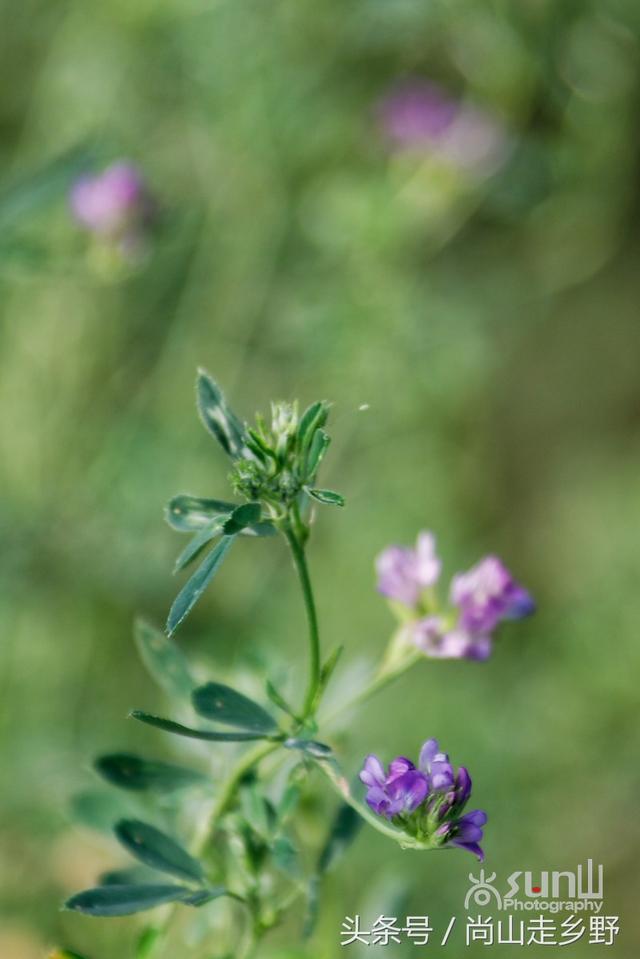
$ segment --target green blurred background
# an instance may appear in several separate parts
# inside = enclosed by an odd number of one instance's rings
[[[7,78],[0,92],[0,288],[0,426],[2,573],[0,663],[2,959],[36,959],[57,942],[102,959],[129,957],[139,922],[91,920],[58,911],[61,900],[122,859],[115,843],[74,824],[68,812],[73,794],[96,785],[89,764],[97,751],[129,748],[171,758],[173,743],[126,720],[129,707],[168,710],[135,657],[130,624],[138,611],[161,623],[177,588],[169,572],[182,541],[162,523],[162,505],[175,492],[228,496],[227,465],[193,414],[195,366],[208,366],[247,418],[274,398],[331,399],[333,443],[322,479],[347,497],[345,512],[323,510],[310,549],[326,646],[347,643],[338,695],[380,656],[393,624],[374,588],[373,557],[388,542],[411,542],[420,527],[436,530],[448,574],[496,551],[538,598],[536,618],[506,628],[489,663],[425,663],[358,714],[341,746],[346,768],[354,773],[365,752],[412,754],[432,734],[473,771],[476,803],[489,811],[485,864],[503,880],[515,869],[571,869],[589,857],[605,865],[605,913],[622,917],[617,955],[635,958],[638,944],[638,558],[640,448],[639,203],[640,8],[634,1],[478,3],[473,0],[113,0],[94,6],[74,0],[28,0],[6,7],[0,44]],[[233,678],[251,692],[268,673],[301,683],[306,669],[301,605],[283,545],[268,541],[240,545],[178,638],[205,676]],[[440,930],[462,908],[472,857],[401,852],[369,829],[325,886],[321,922],[309,945],[296,948],[301,914],[265,944],[263,955],[328,959],[341,954],[338,931],[344,915],[429,913]],[[388,149],[376,122],[376,102],[404,76],[420,76],[482,106],[506,132],[511,149],[499,169],[484,176]],[[146,174],[162,211],[148,259],[133,269],[106,273],[68,213],[65,192],[76,171],[129,156]],[[316,846],[335,802],[320,781],[305,839]],[[210,958],[211,952],[182,943],[171,955]],[[568,948],[577,957],[602,954],[585,942]],[[382,955],[414,955],[410,946],[368,951]]]

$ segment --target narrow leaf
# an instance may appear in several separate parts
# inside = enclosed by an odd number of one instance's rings
[[[142,618],[138,618],[135,623],[134,632],[135,642],[141,659],[151,676],[169,696],[181,699],[188,697],[195,686],[186,659],[175,642]]]
[[[342,654],[344,647],[343,645],[338,645],[331,653],[323,665],[321,670],[320,681],[320,688],[323,693],[325,690],[333,674]]]
[[[272,849],[272,855],[274,863],[279,870],[285,874],[296,877],[300,875],[300,870],[299,855],[298,851],[289,838],[285,836],[280,836],[274,842]]]
[[[243,437],[244,433],[244,427],[242,423],[229,408],[222,392],[215,381],[206,371],[201,369],[198,373],[196,388],[198,412],[203,423],[207,429],[219,442],[227,454],[235,459],[242,456],[246,450]]]
[[[346,504],[344,498],[338,493],[331,490],[305,487],[305,492],[313,499],[325,505],[333,505],[342,507]]]
[[[203,906],[216,899],[229,894],[225,887],[211,887],[194,891],[182,900],[183,903],[197,908]]]
[[[219,535],[222,531],[225,521],[224,517],[219,517],[207,526],[199,530],[180,554],[177,558],[173,570],[174,574],[189,565],[200,554],[207,544]]]
[[[70,950],[64,949],[55,949],[49,953],[47,959],[85,959],[87,958],[76,952]]]
[[[326,403],[322,401],[317,401],[309,406],[302,415],[298,426],[297,437],[298,447],[302,454],[306,452],[312,440],[317,429],[325,424],[328,416],[328,409]]]
[[[122,820],[116,825],[114,832],[120,843],[136,858],[145,865],[188,881],[202,882],[204,878],[203,866],[173,839],[155,827],[139,820]]]
[[[211,551],[185,585],[178,595],[171,608],[167,623],[167,632],[170,637],[192,609],[216,573],[233,541],[234,536],[225,536]]]
[[[283,741],[283,746],[289,749],[299,750],[307,754],[315,759],[326,759],[332,755],[332,750],[330,746],[313,740],[290,738]]]
[[[198,530],[207,525],[219,516],[228,516],[237,508],[237,504],[215,499],[197,497],[183,494],[172,498],[166,508],[165,517],[169,525],[174,529],[180,532],[192,532]]]
[[[102,886],[84,891],[70,898],[65,904],[66,909],[93,916],[109,917],[124,916],[144,911],[166,903],[189,899],[193,892],[183,886],[160,884],[140,884],[142,885]]]
[[[306,467],[306,475],[310,481],[315,476],[330,443],[330,438],[324,430],[318,429],[315,434],[312,441],[307,458]]]
[[[286,701],[275,687],[272,682],[268,680],[266,683],[266,691],[269,698],[277,707],[290,716],[295,719],[297,719],[297,717],[291,706]]]
[[[260,521],[261,509],[260,503],[246,503],[236,508],[224,524],[223,529],[226,536],[237,534],[247,527]]]
[[[277,730],[277,723],[270,714],[255,702],[228,686],[219,683],[211,682],[195,690],[192,695],[192,701],[195,709],[203,717],[227,725],[235,726],[246,730],[268,734]]]
[[[132,718],[170,733],[189,738],[210,741],[225,742],[254,741],[265,737],[261,734],[242,732],[220,732],[208,730],[193,729],[168,719],[154,716],[141,711],[135,710],[130,714]]]
[[[362,817],[349,805],[345,803],[340,806],[336,815],[327,840],[320,854],[318,862],[318,873],[322,874],[328,871],[346,851],[357,835],[363,823]]]
[[[159,761],[150,761],[128,753],[119,753],[102,756],[95,761],[96,771],[109,782],[118,787],[134,791],[170,792],[207,782],[207,778],[202,774],[184,767]]]

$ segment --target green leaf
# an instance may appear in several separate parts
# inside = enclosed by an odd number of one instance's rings
[[[224,887],[211,887],[200,889],[193,892],[182,900],[183,903],[198,908],[216,899],[229,894],[228,890]]]
[[[179,593],[170,610],[167,625],[167,632],[170,637],[190,612],[215,575],[235,537],[231,536],[224,536],[220,542],[210,552]]]
[[[142,618],[138,618],[135,623],[134,632],[135,643],[143,663],[151,676],[170,697],[182,699],[190,696],[195,684],[191,675],[186,659],[175,642]]]
[[[286,875],[297,877],[301,874],[298,850],[287,836],[280,836],[274,842],[272,848],[272,855],[274,863],[278,869]]]
[[[196,531],[208,525],[215,519],[222,516],[228,517],[237,508],[237,504],[208,498],[204,498],[181,494],[173,497],[167,506],[165,512],[165,517],[169,525],[174,529],[180,532],[191,532]]]
[[[219,683],[211,682],[193,691],[192,700],[195,710],[203,717],[227,725],[235,726],[246,730],[266,734],[277,731],[277,723],[269,713],[256,703],[230,687]]]
[[[114,832],[120,843],[136,858],[145,865],[188,881],[204,882],[203,866],[173,839],[155,827],[139,820],[121,820],[115,827]]]
[[[198,412],[203,423],[207,429],[219,442],[227,454],[235,459],[245,455],[247,449],[244,440],[244,425],[229,408],[221,390],[211,376],[205,370],[199,369],[196,387]]]
[[[221,533],[225,523],[224,517],[219,517],[207,526],[199,530],[184,549],[178,556],[174,565],[174,574],[188,566],[202,551],[204,547]]]
[[[298,718],[295,713],[270,680],[266,681],[266,691],[269,698],[276,706],[288,715],[297,720]]]
[[[324,692],[335,670],[344,649],[344,645],[338,645],[331,653],[321,668],[320,681],[320,690],[322,694]]]
[[[328,416],[328,409],[327,404],[323,401],[317,401],[309,406],[302,415],[299,422],[297,434],[298,449],[305,454],[313,438],[317,429],[326,423]]]
[[[240,532],[247,527],[260,521],[261,511],[261,507],[260,503],[246,503],[236,508],[229,519],[225,523],[223,528],[224,534],[230,536]]]
[[[318,429],[315,434],[312,441],[307,458],[305,475],[308,479],[312,479],[315,475],[323,459],[331,440],[327,433],[323,429]]]
[[[305,487],[305,492],[313,499],[325,505],[333,505],[342,507],[346,504],[344,498],[338,493],[331,490]]]
[[[125,916],[144,911],[169,902],[187,901],[193,891],[182,886],[162,884],[138,884],[140,885],[102,886],[84,891],[70,898],[65,904],[65,909],[93,916],[108,917]]]
[[[362,826],[363,821],[359,814],[349,805],[344,803],[338,809],[326,842],[320,854],[317,869],[319,874],[329,871],[344,854],[356,837]]]
[[[248,782],[240,791],[240,802],[242,811],[247,822],[251,827],[261,838],[269,840],[274,823],[265,799],[257,787],[255,782]]]
[[[135,710],[130,714],[132,718],[170,733],[190,738],[208,741],[227,742],[252,741],[264,738],[262,734],[243,732],[220,732],[208,730],[193,729],[168,719],[154,716],[138,710]]]
[[[148,791],[166,793],[208,782],[207,778],[202,774],[187,768],[164,762],[146,760],[128,752],[104,755],[96,760],[95,769],[107,781],[118,787],[134,791]]]

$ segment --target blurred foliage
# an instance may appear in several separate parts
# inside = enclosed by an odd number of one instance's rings
[[[91,6],[72,0],[28,0],[6,11],[0,44],[9,82],[0,91],[0,429],[2,564],[0,733],[3,758],[0,956],[36,959],[48,945],[65,944],[95,959],[128,956],[141,928],[135,919],[109,924],[58,913],[59,903],[101,870],[121,865],[115,843],[71,826],[70,799],[95,785],[88,765],[96,752],[139,749],[171,761],[171,745],[125,719],[130,706],[154,710],[160,702],[135,654],[131,624],[138,611],[161,623],[176,589],[169,574],[179,542],[162,521],[162,506],[173,492],[227,496],[225,464],[192,413],[195,366],[209,366],[246,417],[278,396],[332,400],[334,444],[322,477],[347,497],[346,511],[323,511],[311,549],[326,647],[345,642],[342,686],[382,650],[391,621],[373,590],[372,558],[388,541],[410,541],[421,526],[436,529],[448,570],[469,566],[482,552],[497,551],[540,601],[538,617],[503,637],[490,664],[429,663],[367,708],[342,742],[347,767],[354,772],[365,752],[411,753],[432,734],[474,773],[476,803],[489,811],[486,863],[502,877],[517,869],[568,869],[589,857],[605,865],[606,912],[623,917],[617,955],[634,957],[636,857],[638,615],[637,567],[640,388],[638,377],[638,135],[640,8],[634,1],[478,3],[467,0],[324,0],[114,0]],[[305,671],[301,607],[284,551],[262,542],[238,550],[179,638],[203,678],[241,676],[249,689],[269,672],[296,687]],[[460,912],[471,863],[464,855],[412,855],[369,833],[327,882],[319,922],[308,947],[293,948],[303,916],[267,941],[264,956],[331,959],[343,916],[406,909],[441,919]],[[504,126],[513,148],[496,175],[476,180],[409,154],[390,153],[375,122],[375,102],[404,75],[425,77],[489,110]],[[127,156],[145,172],[162,209],[150,256],[133,270],[106,270],[68,214],[65,192],[78,171]],[[319,846],[335,804],[320,782],[304,827]],[[194,941],[192,956],[210,959]],[[571,955],[593,954],[584,942]]]

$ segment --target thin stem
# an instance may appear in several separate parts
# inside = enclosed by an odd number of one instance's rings
[[[377,831],[399,843],[404,848],[421,848],[421,845],[396,828],[386,824],[352,795],[347,781],[328,762],[318,761],[316,765],[328,779],[342,800],[346,803]]]
[[[220,819],[228,810],[233,801],[238,788],[242,780],[253,767],[258,765],[262,760],[279,748],[280,741],[261,743],[253,749],[244,754],[233,769],[223,785],[214,808],[212,812],[206,838],[205,845],[211,839]]]
[[[288,524],[284,531],[291,551],[301,587],[308,621],[310,657],[308,686],[302,710],[302,718],[307,719],[312,714],[317,693],[320,683],[320,645],[318,621],[312,587],[306,560],[305,551],[298,533]]]

